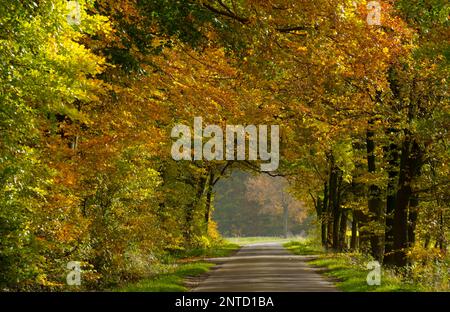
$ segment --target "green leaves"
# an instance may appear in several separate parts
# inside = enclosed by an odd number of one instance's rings
[[[92,77],[101,72],[104,63],[102,58],[94,54],[78,42],[82,37],[81,27],[87,30],[99,27],[100,23],[106,23],[104,18],[86,18],[86,24],[81,24],[80,29],[75,29],[67,23],[67,0],[38,1],[9,1],[0,3],[0,24],[5,31],[0,38],[0,97],[1,103],[0,118],[0,221],[3,226],[0,240],[1,250],[0,264],[2,275],[0,279],[0,287],[9,287],[26,289],[46,284],[51,276],[46,265],[37,265],[46,261],[52,262],[56,259],[46,259],[49,244],[42,248],[43,235],[50,233],[48,219],[52,215],[44,208],[57,189],[52,183],[54,171],[49,169],[43,137],[50,137],[52,133],[41,131],[48,125],[58,120],[49,118],[52,115],[63,115],[72,120],[84,120],[76,104],[95,100],[92,95],[97,83]],[[83,15],[87,16],[82,1],[81,8]]]

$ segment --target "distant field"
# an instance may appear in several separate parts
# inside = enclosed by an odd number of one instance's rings
[[[305,240],[305,238],[301,236],[291,236],[287,238],[274,236],[259,236],[255,237],[229,237],[225,238],[225,240],[231,243],[241,245],[247,245],[257,243],[274,242],[285,243],[293,241],[301,241]]]

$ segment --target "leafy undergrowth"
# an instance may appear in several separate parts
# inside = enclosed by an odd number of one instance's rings
[[[367,268],[367,264],[373,260],[369,257],[359,253],[325,253],[324,249],[318,244],[309,240],[297,241],[287,243],[284,245],[291,253],[298,255],[319,255],[316,259],[309,261],[308,264],[325,269],[323,274],[333,279],[338,289],[349,292],[391,292],[414,291],[424,291],[425,289],[417,284],[409,283],[403,278],[399,274],[395,274],[392,270],[381,268],[381,274],[380,285],[368,285],[367,280],[367,276],[371,270]]]
[[[208,258],[225,257],[230,255],[240,247],[236,244],[224,243],[207,248],[198,248],[189,250],[182,253],[180,252],[172,255],[168,255],[160,262],[154,264],[151,276],[115,289],[115,291],[124,292],[181,292],[189,290],[184,284],[184,279],[188,277],[195,277],[207,273],[215,264],[203,261],[204,258]]]

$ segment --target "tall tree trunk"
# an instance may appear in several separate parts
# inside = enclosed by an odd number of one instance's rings
[[[341,214],[340,222],[339,237],[339,250],[342,251],[346,250],[347,248],[346,240],[347,224],[347,216],[348,212],[346,211],[342,211]]]
[[[322,246],[326,247],[327,243],[327,223],[328,217],[327,219],[328,203],[328,182],[324,182],[324,189],[321,218],[321,236]]]
[[[284,237],[287,238],[288,236],[288,230],[289,212],[287,203],[284,203],[283,201],[283,212],[284,230]]]
[[[368,231],[368,225],[369,219],[367,215],[362,211],[360,210],[356,210],[355,213],[357,216],[358,223],[359,237],[358,242],[359,246],[358,246],[361,251],[369,253],[370,241],[370,231]]]
[[[328,186],[328,197],[327,202],[328,200],[327,211],[327,248],[333,248],[334,219],[333,198],[336,191],[337,185],[336,174],[333,156],[330,156],[330,166]]]
[[[192,236],[193,225],[195,209],[197,208],[198,203],[201,199],[204,192],[206,183],[207,181],[207,177],[206,175],[202,175],[198,184],[197,188],[197,192],[194,199],[191,204],[187,207],[187,209],[185,217],[186,222],[185,225],[185,230],[184,235],[188,244],[190,243]]]
[[[447,252],[447,243],[445,229],[444,216],[444,212],[441,210],[439,214],[439,231],[437,241],[438,246],[443,253],[446,254]]]
[[[414,237],[414,229],[408,227],[408,212],[413,194],[412,189],[412,184],[413,180],[420,171],[422,152],[418,143],[414,141],[409,133],[407,133],[403,143],[400,162],[399,183],[396,201],[396,208],[394,216],[394,264],[398,266],[405,266],[407,263],[406,250],[409,246],[409,240]],[[415,222],[416,216],[413,215],[413,221]],[[411,211],[414,215],[417,212]]]
[[[352,251],[354,251],[358,250],[358,221],[357,214],[354,209],[352,213],[352,233],[350,247]]]
[[[382,202],[380,188],[375,184],[371,184],[369,187],[369,192],[368,209],[370,214],[370,218],[371,224],[374,227],[370,236],[371,248],[371,255],[380,262],[383,254],[383,248],[382,244],[383,238],[381,233],[379,233],[381,225],[383,201]],[[375,121],[370,120],[368,125],[366,141],[367,147],[367,157],[368,169],[369,173],[375,173],[376,171],[375,146],[373,125]]]
[[[329,186],[329,212],[328,217],[329,215],[328,222],[328,243],[329,247],[334,248],[335,244],[336,244],[334,227],[335,229],[335,210],[334,205],[335,201],[335,197],[337,193],[336,188],[337,190],[337,177],[335,168],[333,159],[332,162],[330,169]]]
[[[288,231],[289,213],[289,206],[284,192],[283,190],[281,194],[282,198],[283,216],[284,233],[284,237],[287,238],[288,236]]]
[[[339,250],[339,235],[340,215],[339,188],[339,182],[341,178],[341,170],[337,166],[333,165],[332,170],[330,182],[330,201],[332,213],[332,246],[334,250]]]
[[[409,246],[413,246],[415,242],[416,238],[415,232],[417,221],[419,205],[419,199],[417,194],[412,193],[409,201],[408,218],[408,240]],[[420,176],[423,162],[423,154],[422,150],[419,145],[415,140],[412,145],[411,154],[411,171],[412,179]]]
[[[333,224],[332,213],[330,210],[327,214],[327,244],[326,242],[327,249],[332,248],[333,242]]]
[[[213,185],[214,177],[213,170],[210,170],[209,175],[207,187],[206,199],[205,206],[205,216],[204,214],[205,227],[206,227],[205,231],[206,235],[208,233],[208,229],[211,211],[211,202],[213,191]]]
[[[433,194],[436,202],[436,206],[439,207],[438,216],[438,232],[436,238],[436,247],[439,247],[441,251],[445,254],[447,253],[447,241],[446,236],[445,217],[444,212],[445,214],[445,206],[442,201],[441,195],[437,193],[438,188],[436,185],[436,163],[432,161],[431,166],[431,171],[433,179]],[[431,233],[427,233],[426,237],[425,248],[426,248],[430,245],[431,237]]]
[[[419,144],[413,137],[409,129],[404,130],[405,137],[403,141],[401,153],[397,196],[396,199],[396,206],[394,216],[394,264],[398,266],[405,266],[408,261],[406,255],[406,250],[409,246],[408,235],[411,239],[415,238],[415,222],[417,218],[416,211],[413,206],[409,212],[413,196],[412,185],[414,179],[420,174],[422,163],[423,152]],[[408,108],[408,120],[410,124],[417,114],[419,107],[415,92],[417,84],[416,79],[413,78],[411,90],[410,104]],[[408,227],[408,213],[411,215],[409,216],[414,223],[413,227]],[[418,203],[413,199],[412,205],[417,207]]]
[[[396,206],[394,214],[394,220],[393,235],[394,233],[393,256],[394,264],[398,266],[405,266],[407,263],[406,255],[407,241],[407,207],[409,202],[409,198],[411,194],[411,180],[408,173],[409,152],[411,143],[409,137],[406,137],[403,143],[401,155],[398,188],[396,199]]]
[[[398,146],[392,142],[389,147],[387,151],[388,163],[388,182],[387,186],[386,209],[386,215],[385,238],[385,254],[383,260],[384,264],[394,264],[393,255],[394,227],[394,215],[396,200],[396,189],[398,176],[399,156]]]

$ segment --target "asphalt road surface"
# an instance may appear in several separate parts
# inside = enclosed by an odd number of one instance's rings
[[[291,292],[328,292],[337,290],[331,281],[319,274],[317,269],[313,268],[306,263],[312,257],[308,256],[297,256],[290,253],[279,243],[263,243],[244,246],[232,257],[208,259],[218,265],[209,273],[206,278],[199,282],[197,286],[191,290],[197,292],[261,292],[268,291]]]

